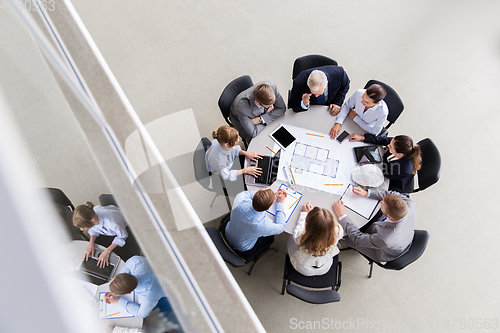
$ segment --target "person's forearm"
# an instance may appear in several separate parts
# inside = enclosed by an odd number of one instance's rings
[[[109,250],[107,251],[112,252],[118,245],[116,243],[112,243],[106,250]]]
[[[89,244],[93,244],[92,245],[94,244],[97,237],[98,236],[93,235],[90,237]]]

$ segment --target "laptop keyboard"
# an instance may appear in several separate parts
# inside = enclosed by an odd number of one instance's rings
[[[267,177],[269,173],[269,169],[271,166],[271,157],[269,156],[263,156],[263,158],[258,160],[257,167],[261,168],[262,172],[260,176],[256,177],[255,182],[255,183],[266,184],[267,184]]]
[[[109,265],[102,268],[101,268],[97,266],[97,259],[90,257],[89,256],[88,261],[83,260],[81,264],[80,269],[81,271],[101,277],[107,280],[109,280],[109,278],[114,268],[114,264],[107,264]]]

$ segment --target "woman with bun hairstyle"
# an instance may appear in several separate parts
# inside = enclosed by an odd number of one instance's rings
[[[329,271],[333,262],[333,258],[339,253],[337,243],[344,235],[343,229],[334,219],[332,212],[324,208],[314,207],[314,209],[309,202],[302,207],[302,211],[294,231],[293,235],[289,236],[288,245],[288,250],[292,266],[300,273],[306,276],[323,275]]]
[[[205,157],[206,164],[208,171],[221,176],[225,180],[235,181],[240,174],[249,174],[255,177],[259,176],[261,173],[261,168],[253,166],[238,170],[231,170],[236,156],[245,156],[254,161],[262,157],[262,154],[253,152],[249,152],[243,151],[237,143],[238,141],[239,132],[235,128],[225,125],[220,127],[212,133],[214,139],[211,146],[207,151]]]
[[[84,253],[83,259],[88,260],[89,255],[93,257],[95,250],[95,240],[100,235],[115,236],[111,245],[107,247],[105,251],[101,253],[98,259],[98,267],[108,266],[110,253],[117,247],[123,247],[128,236],[126,229],[126,222],[119,208],[113,205],[104,206],[94,206],[92,202],[88,202],[84,205],[79,205],[75,210],[73,214],[73,223],[75,227],[79,228],[83,231],[88,230],[90,237],[89,243]]]
[[[389,190],[401,192],[405,187],[413,178],[416,173],[421,167],[422,158],[421,157],[421,151],[419,145],[414,143],[410,137],[405,135],[399,135],[394,137],[376,136],[368,133],[361,135],[355,133],[350,136],[350,141],[364,141],[364,142],[387,146],[386,152],[383,156],[383,172],[386,177],[390,179]]]

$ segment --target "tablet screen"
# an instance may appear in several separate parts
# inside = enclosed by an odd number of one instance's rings
[[[290,144],[294,142],[296,138],[285,128],[281,125],[275,132],[271,134],[271,136],[277,143],[281,145],[283,149],[287,148]]]

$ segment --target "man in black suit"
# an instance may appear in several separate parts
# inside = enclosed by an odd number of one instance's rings
[[[342,67],[333,65],[328,65],[309,69],[303,71],[294,79],[291,93],[290,106],[296,112],[300,112],[307,111],[310,105],[329,105],[330,115],[335,116],[339,113],[349,87],[350,80]]]

